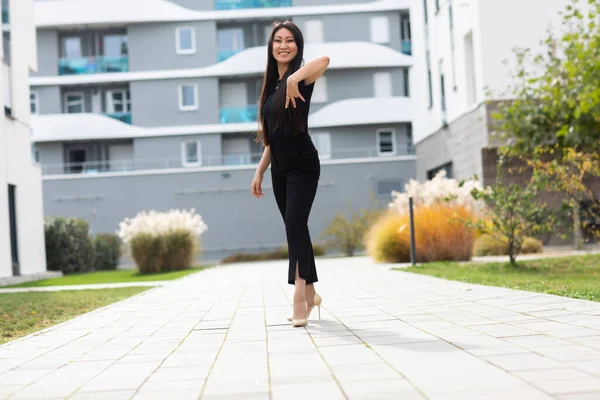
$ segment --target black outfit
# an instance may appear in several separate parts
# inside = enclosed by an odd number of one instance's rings
[[[279,129],[274,130],[272,107],[275,92],[274,90],[267,96],[263,109],[263,126],[268,137],[270,148],[272,181],[276,202],[284,220],[288,245],[289,259],[288,284],[294,284],[296,263],[300,278],[305,279],[308,285],[318,281],[312,245],[308,228],[308,220],[311,208],[316,194],[320,173],[320,163],[317,151],[308,133],[304,131],[294,135],[283,132]],[[296,105],[304,122],[304,126],[308,126],[308,118],[310,101],[315,84],[305,85],[303,81],[298,84],[299,91],[306,101],[296,98]],[[290,102],[289,107],[293,107]]]

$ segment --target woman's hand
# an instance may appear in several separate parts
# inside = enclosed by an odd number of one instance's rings
[[[261,174],[256,174],[252,182],[251,187],[251,191],[252,195],[258,199],[259,198],[264,196],[264,193],[262,189],[262,185],[263,175]]]
[[[296,98],[300,98],[302,101],[306,101],[303,97],[299,92],[298,83],[292,75],[287,78],[286,99],[285,108],[287,109],[291,101],[292,106],[296,109]]]

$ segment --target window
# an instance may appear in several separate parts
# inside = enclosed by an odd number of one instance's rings
[[[110,57],[119,58],[128,55],[128,39],[127,35],[105,35],[103,38],[103,55],[106,57]]]
[[[182,144],[182,164],[184,167],[199,166],[201,165],[201,150],[200,152],[201,146],[200,141],[183,141]]]
[[[85,107],[84,96],[82,92],[73,92],[65,94],[65,113],[85,113]]]
[[[395,135],[395,131],[392,129],[381,129],[377,131],[377,150],[379,156],[394,155],[396,154]]]
[[[446,173],[446,177],[450,179],[454,178],[453,177],[453,166],[452,162],[450,162],[428,171],[427,172],[427,179],[430,180],[434,178],[440,171],[445,171]]]
[[[230,29],[222,29],[218,30],[219,59],[221,61],[245,49],[244,38],[244,32],[242,28],[232,28]]]
[[[407,154],[410,155],[414,155],[415,151],[413,141],[412,128],[412,124],[408,124],[407,127],[406,131],[407,139]]]
[[[130,94],[129,90],[111,90],[106,93],[107,113],[127,113],[131,111],[131,103]]]
[[[319,154],[319,158],[324,159],[330,159],[332,154],[331,153],[331,136],[329,132],[319,132],[315,133],[312,133],[311,136],[313,142]]]
[[[38,114],[39,112],[39,101],[38,92],[34,91],[30,91],[30,105],[31,113],[34,114]]]
[[[374,83],[374,97],[393,97],[392,84],[392,80],[391,73],[387,72],[378,72],[373,75]]]
[[[306,43],[324,43],[324,39],[323,20],[308,20],[305,24],[305,36],[304,36]]]
[[[446,108],[445,87],[445,79],[443,67],[443,60],[440,60],[439,70],[440,72],[440,86],[441,102],[442,122],[444,125],[447,123],[446,112]]]
[[[328,98],[327,84],[327,80],[325,76],[321,76],[315,83],[315,85],[311,100],[314,103],[323,103],[327,102]]]
[[[70,59],[74,59],[81,58],[82,56],[81,37],[64,37],[63,40],[63,54],[64,58]]]
[[[177,54],[194,54],[196,51],[195,28],[191,27],[181,27],[176,29],[176,44]]]
[[[385,16],[379,16],[377,17],[373,17],[370,19],[371,41],[375,43],[385,44],[389,43],[390,39],[390,35],[389,18]]]
[[[428,84],[429,104],[429,108],[433,108],[433,99],[432,78],[432,74],[430,62],[430,57],[429,52],[427,52],[426,57],[427,70]]]
[[[197,85],[183,85],[179,87],[179,109],[182,111],[192,111],[198,109],[198,89]]]
[[[465,72],[466,76],[467,96],[467,104],[470,105],[474,104],[477,100],[476,84],[475,65],[474,55],[473,40],[473,36],[472,31],[466,35],[464,39],[465,59]]]
[[[410,95],[410,83],[409,70],[410,69],[406,68],[404,69],[403,70],[403,77],[404,93],[403,91],[404,96],[409,97]]]

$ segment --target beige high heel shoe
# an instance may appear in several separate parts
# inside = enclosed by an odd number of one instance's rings
[[[309,313],[308,311],[307,316],[305,319],[291,319],[292,325],[294,327],[302,327],[307,325],[308,323],[308,317]]]
[[[313,308],[316,306],[318,307],[318,316],[321,320],[320,309],[322,303],[322,299],[320,295],[316,293],[315,294],[314,299],[314,303],[308,311],[307,318],[306,317],[307,321],[309,317]],[[293,321],[293,319],[292,317],[288,317],[287,321]]]

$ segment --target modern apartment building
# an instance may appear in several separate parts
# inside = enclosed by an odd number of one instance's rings
[[[33,16],[34,0],[1,0],[0,5],[2,20],[2,43],[0,47],[0,65],[1,69],[0,90],[0,101],[2,105],[0,112],[0,261],[0,278],[40,274],[46,272],[43,215],[41,169],[32,159],[32,137],[30,125],[29,73],[37,68],[37,58],[35,50],[35,29]]]
[[[459,179],[469,178],[476,174],[488,182],[495,178],[495,143],[491,135],[491,114],[496,100],[506,99],[505,91],[510,82],[510,66],[515,64],[515,58],[512,51],[514,47],[535,49],[546,34],[546,28],[559,26],[560,20],[559,12],[568,4],[567,0],[411,0],[412,41],[414,46],[412,84],[421,90],[413,89],[414,118],[413,127],[417,158],[417,176],[421,180],[433,177],[438,171],[444,169],[449,175]]]
[[[42,166],[46,215],[81,216],[90,222],[93,233],[114,232],[122,219],[148,209],[194,208],[203,216],[209,228],[203,239],[208,258],[214,259],[233,252],[276,248],[285,243],[285,231],[270,189],[270,176],[264,178],[265,198],[256,201],[248,190],[263,148],[252,140],[257,126],[257,102],[266,62],[266,42],[274,19],[289,18],[299,25],[305,36],[305,61],[323,54],[331,58],[330,68],[315,86],[308,126],[322,161],[321,183],[310,222],[312,234],[319,236],[336,212],[344,209],[346,200],[356,207],[368,207],[374,198],[385,206],[392,190],[399,190],[416,173],[412,131],[412,103],[409,80],[412,69],[409,0],[72,0],[36,1],[36,14],[39,70],[30,77],[32,111],[37,114],[34,122],[35,156]]]

